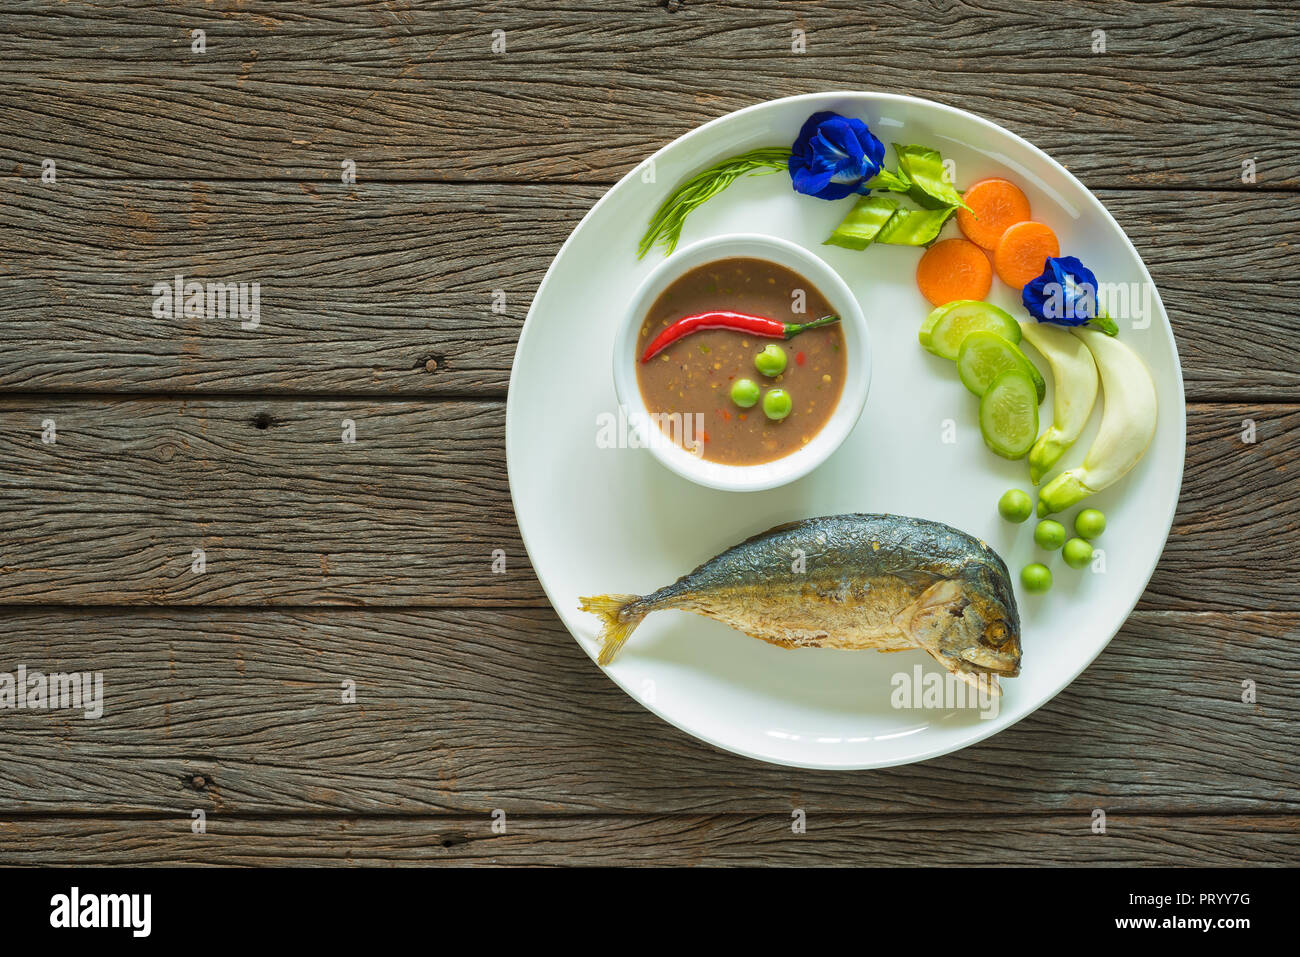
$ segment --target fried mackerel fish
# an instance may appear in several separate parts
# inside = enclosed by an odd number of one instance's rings
[[[937,521],[887,514],[847,514],[816,518],[780,525],[730,548],[672,584],[647,595],[604,595],[579,599],[581,609],[602,617],[604,624],[599,664],[608,665],[646,614],[677,608],[719,620],[750,636],[786,648],[824,647],[892,652],[919,648],[969,684],[997,689],[997,677],[1016,677],[1020,670],[1020,621],[1006,564],[990,547],[969,535]]]

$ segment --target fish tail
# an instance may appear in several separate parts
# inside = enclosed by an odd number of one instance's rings
[[[613,594],[580,598],[580,609],[599,616],[603,622],[601,637],[602,646],[598,659],[600,666],[609,665],[631,633],[645,617],[647,611],[629,611],[629,606],[639,601],[641,596],[622,594]]]

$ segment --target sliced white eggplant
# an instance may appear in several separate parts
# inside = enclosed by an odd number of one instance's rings
[[[1093,356],[1083,341],[1063,327],[1031,321],[1021,321],[1020,325],[1024,338],[1047,359],[1054,378],[1053,424],[1041,434],[1029,454],[1030,478],[1036,486],[1046,473],[1074,443],[1082,432],[1092,412],[1098,389],[1098,375]]]
[[[1132,469],[1144,455],[1154,436],[1157,418],[1157,399],[1155,385],[1143,360],[1123,341],[1087,327],[1070,329],[1091,351],[1100,375],[1104,405],[1099,431],[1081,466],[1059,474],[1041,489],[1038,510],[1040,516],[1060,511],[1115,483]]]

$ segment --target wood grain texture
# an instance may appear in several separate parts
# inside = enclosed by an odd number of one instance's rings
[[[1293,543],[1300,541],[1300,512],[1294,505],[1297,476],[1295,443],[1300,443],[1300,407],[1289,405],[1208,404],[1190,406],[1183,482],[1177,512],[1160,563],[1138,607],[1149,608],[1273,608],[1300,609],[1300,557]]]
[[[60,181],[55,187],[13,177],[0,182],[0,276],[8,293],[0,302],[0,390],[504,396],[522,319],[555,252],[604,189],[587,186],[364,184],[354,187],[284,183]],[[1143,192],[1102,190],[1101,195],[1148,263],[1176,331],[1189,398],[1300,399],[1300,364],[1295,360],[1294,317],[1300,310],[1300,292],[1290,280],[1300,242],[1300,223],[1280,196],[1218,193]],[[244,332],[236,318],[154,318],[152,287],[177,275],[202,281],[260,283],[260,328]]]
[[[1293,505],[1300,434],[1294,192],[1300,189],[1300,12],[1293,4],[1216,0],[1153,4],[1007,0],[676,1],[498,0],[267,2],[263,0],[0,0],[0,394],[0,535],[0,670],[102,671],[106,712],[94,721],[70,711],[0,710],[0,865],[75,864],[936,864],[1273,865],[1300,861],[1300,670],[1300,517]],[[1016,726],[959,754],[905,768],[842,774],[769,767],[716,751],[648,714],[599,672],[546,605],[513,523],[502,447],[503,399],[521,321],[551,257],[602,191],[650,153],[703,122],[775,96],[840,88],[917,94],[974,111],[1032,140],[1095,189],[1147,261],[1175,326],[1190,401],[1186,477],[1170,543],[1138,610],[1100,658],[1059,696]],[[260,282],[263,325],[151,317],[152,285],[179,272],[199,280]],[[1093,808],[1107,811],[1108,834],[1090,833]],[[793,809],[808,813],[807,834],[790,832]],[[339,182],[344,159],[357,163],[357,185]],[[45,159],[57,163],[57,185],[39,182]],[[206,813],[208,834],[191,833],[192,810]],[[493,809],[508,813],[506,834],[491,832]],[[190,52],[194,28],[206,30],[206,53]],[[58,442],[41,443],[43,420],[55,420]],[[505,551],[507,574],[492,574],[493,549]],[[1257,183],[1241,182],[1242,161],[1257,163]],[[1095,29],[1106,30],[1107,53],[1091,53]]]
[[[190,817],[156,818],[0,819],[0,865],[80,866],[88,860],[112,866],[466,866],[753,866],[992,866],[1054,865],[1227,867],[1293,865],[1300,854],[1300,818],[1290,815],[1180,816],[1108,815],[1106,834],[1092,834],[1090,815],[986,816],[963,819],[930,815],[849,816],[834,814],[811,814],[803,834],[793,834],[790,815],[727,815],[507,817],[505,834],[492,833],[489,817],[440,816],[428,818],[208,818],[204,834],[192,833]]]
[[[4,388],[151,391],[466,394],[504,395],[518,335],[531,295],[560,243],[601,190],[579,188],[577,195],[524,187],[362,186],[350,189],[305,184],[103,183],[61,182],[53,189],[9,179],[0,192],[0,272],[10,293],[0,308],[0,382]],[[260,326],[245,332],[237,317],[157,319],[152,313],[155,282],[173,283],[176,274],[202,282],[258,282]]]
[[[896,0],[863,6],[851,0],[815,3],[743,2],[628,5],[464,2],[421,5],[368,2],[257,4],[234,2],[155,5],[101,2],[10,3],[0,55],[0,170],[29,173],[54,156],[70,174],[104,176],[284,178],[337,182],[342,159],[355,159],[363,179],[613,180],[658,147],[710,118],[776,96],[823,90],[872,89],[918,95],[972,110],[1032,139],[1094,185],[1241,188],[1242,161],[1256,159],[1260,185],[1300,187],[1300,107],[1277,91],[1296,87],[1300,68],[1293,54],[1300,30],[1294,6],[1228,3],[933,2]],[[191,29],[207,30],[206,53],[191,53]],[[493,30],[505,30],[506,52],[492,53]],[[1106,53],[1091,52],[1097,29],[1106,30]],[[807,52],[794,53],[795,30],[802,30]]]
[[[53,397],[0,399],[0,474],[8,488],[0,522],[0,602],[39,603],[473,605],[546,603],[521,544],[509,497],[502,437],[504,410],[500,402],[310,401],[156,398],[82,399]],[[1300,610],[1300,516],[1291,504],[1300,439],[1300,406],[1210,404],[1189,407],[1188,452],[1181,503],[1169,543],[1143,600],[1143,608]],[[207,572],[192,574],[192,550],[206,551]],[[504,550],[508,571],[492,573],[493,553]],[[43,422],[55,422],[56,444],[42,443]],[[1256,443],[1240,440],[1246,420],[1256,422]],[[355,423],[356,443],[342,442],[345,419]]]
[[[170,399],[0,402],[0,475],[4,476],[6,507],[0,515],[0,602],[327,603],[467,604],[545,601],[528,566],[511,509],[502,443],[504,408],[500,402],[393,403],[339,402],[253,402]],[[205,551],[205,573],[191,572],[193,550]],[[508,573],[493,574],[494,551],[504,551]],[[57,442],[41,442],[44,422],[53,421]],[[355,427],[355,442],[343,441],[348,421]]]
[[[718,751],[669,726],[630,699],[586,657],[549,609],[376,612],[359,610],[261,612],[162,608],[135,610],[7,610],[2,671],[103,672],[103,717],[88,720],[78,711],[0,710],[0,814],[54,812],[164,812],[186,818],[196,808],[212,814],[292,813],[411,815],[446,812],[528,814],[584,813],[761,814],[789,817],[791,812],[998,814],[1070,813],[1084,831],[1093,808],[1116,814],[1198,811],[1300,813],[1300,761],[1292,744],[1300,705],[1300,675],[1292,661],[1300,614],[1138,612],[1089,670],[1042,709],[999,735],[954,755],[916,765],[871,772],[816,772],[770,766]],[[355,681],[356,703],[343,703],[343,680]],[[1257,701],[1242,703],[1244,680],[1254,681]]]

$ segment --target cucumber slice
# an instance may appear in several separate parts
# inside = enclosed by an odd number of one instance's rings
[[[931,334],[934,327],[942,316],[961,301],[955,301],[934,308],[923,321],[918,333],[918,340],[925,349],[931,352]]]
[[[953,300],[932,309],[923,322],[918,333],[918,338],[922,346],[931,351],[931,337],[932,331],[942,317],[959,307],[984,306],[983,302],[972,300]]]
[[[957,364],[960,378],[969,390],[977,396],[982,396],[995,378],[1004,371],[1018,370],[1029,376],[1034,384],[1039,404],[1043,401],[1045,394],[1045,381],[1032,362],[1018,347],[997,334],[980,330],[968,334],[963,340],[959,349]]]
[[[988,387],[980,400],[979,419],[981,433],[986,444],[995,454],[1011,460],[1023,458],[1033,445],[1038,433],[1038,402],[1035,387],[1029,376],[1017,369],[1000,373]]]
[[[940,307],[934,311],[944,310],[927,328],[930,317],[923,323],[922,330],[928,337],[928,343],[923,340],[922,345],[929,351],[944,358],[956,360],[962,340],[973,331],[986,331],[995,333],[1013,344],[1018,344],[1022,335],[1019,325],[1014,318],[1000,308],[981,301],[959,300]]]

